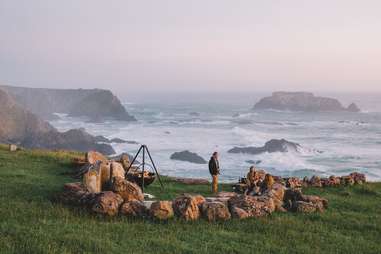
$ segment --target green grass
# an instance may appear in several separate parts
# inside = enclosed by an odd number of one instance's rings
[[[381,253],[381,183],[371,183],[361,186],[319,189],[306,189],[306,193],[317,194],[329,199],[330,207],[324,214],[311,214],[275,213],[268,217],[259,219],[233,220],[223,223],[209,223],[204,220],[189,222],[176,219],[166,222],[155,222],[148,220],[129,219],[124,217],[108,218],[94,215],[80,209],[62,205],[55,201],[55,197],[61,190],[64,183],[76,181],[69,176],[73,169],[70,164],[70,159],[78,154],[66,152],[20,151],[13,153],[8,152],[4,146],[0,146],[0,253],[198,253],[371,253]],[[192,192],[210,196],[209,186],[187,186],[164,179],[166,189],[162,192],[157,182],[146,190],[162,199],[170,199],[183,192]],[[220,187],[229,191],[229,186],[225,185]]]

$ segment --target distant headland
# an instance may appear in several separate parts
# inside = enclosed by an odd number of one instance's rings
[[[27,88],[4,86],[0,86],[0,142],[5,143],[17,144],[27,148],[60,149],[84,151],[91,150],[96,150],[108,155],[116,153],[109,143],[113,143],[128,142],[120,139],[115,139],[109,140],[104,137],[91,135],[83,129],[74,129],[64,132],[60,132],[56,129],[48,122],[44,120],[52,117],[54,112],[65,113],[74,116],[88,117],[90,120],[99,121],[110,119],[131,121],[136,119],[127,113],[117,97],[114,96],[110,91],[95,89],[92,90],[72,89],[61,90],[57,89],[41,89]]]
[[[40,117],[46,120],[54,119],[54,113],[64,113],[76,117],[87,117],[91,121],[101,122],[107,119],[126,121],[136,121],[135,117],[131,116],[122,105],[119,99],[108,90],[98,89],[61,89],[33,88],[19,87],[0,85],[0,89],[8,92],[12,96],[15,101],[28,110]]]

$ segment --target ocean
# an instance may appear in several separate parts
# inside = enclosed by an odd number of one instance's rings
[[[316,175],[324,176],[335,175],[344,175],[354,171],[364,172],[371,181],[381,180],[381,96],[376,94],[353,95],[331,94],[330,97],[338,98],[345,106],[354,101],[362,109],[362,113],[313,113],[270,111],[256,112],[252,110],[253,105],[265,94],[220,94],[183,94],[163,96],[135,97],[123,101],[127,111],[136,117],[138,121],[131,123],[112,121],[101,123],[92,123],[80,118],[74,118],[60,114],[61,119],[52,121],[51,124],[62,131],[74,128],[85,128],[89,133],[110,138],[115,137],[137,142],[140,144],[112,144],[117,153],[127,152],[134,156],[141,144],[147,144],[159,172],[164,175],[187,177],[210,178],[207,165],[171,160],[171,153],[187,150],[197,153],[207,161],[213,151],[220,152],[221,178],[222,182],[232,182],[245,175],[251,165],[248,160],[261,161],[257,166],[275,175],[302,177]],[[262,146],[271,139],[280,139],[282,138],[299,144],[304,148],[298,153],[291,152],[283,153],[267,153],[256,155],[227,153],[228,150],[236,146]]]

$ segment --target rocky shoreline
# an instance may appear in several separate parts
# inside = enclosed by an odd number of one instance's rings
[[[86,157],[85,167],[89,170],[84,171],[84,182],[66,183],[59,199],[64,203],[79,206],[94,213],[110,216],[120,215],[129,217],[146,218],[157,220],[166,220],[176,217],[188,221],[192,221],[204,218],[210,222],[228,220],[232,218],[243,219],[251,217],[263,217],[275,212],[290,212],[303,213],[324,212],[328,207],[328,200],[314,195],[304,195],[301,190],[306,187],[331,187],[366,183],[366,175],[355,172],[347,176],[323,178],[317,176],[301,179],[295,177],[287,178],[272,176],[261,170],[256,171],[255,180],[267,186],[259,192],[253,194],[246,189],[250,186],[246,178],[233,186],[232,192],[220,192],[213,196],[205,197],[198,194],[192,194],[184,193],[172,200],[152,200],[146,201],[141,189],[137,184],[124,178],[124,171],[128,166],[128,157],[115,161],[110,161],[99,153],[89,152]],[[186,179],[181,179],[180,182],[186,183]],[[188,184],[197,184],[192,180]]]

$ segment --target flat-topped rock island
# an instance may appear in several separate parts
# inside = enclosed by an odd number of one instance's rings
[[[253,109],[256,110],[275,110],[290,111],[313,112],[360,112],[359,107],[354,103],[350,104],[348,107],[344,107],[337,99],[325,97],[320,97],[316,96],[312,93],[306,92],[274,92],[271,96],[262,98],[258,103],[256,103]]]

